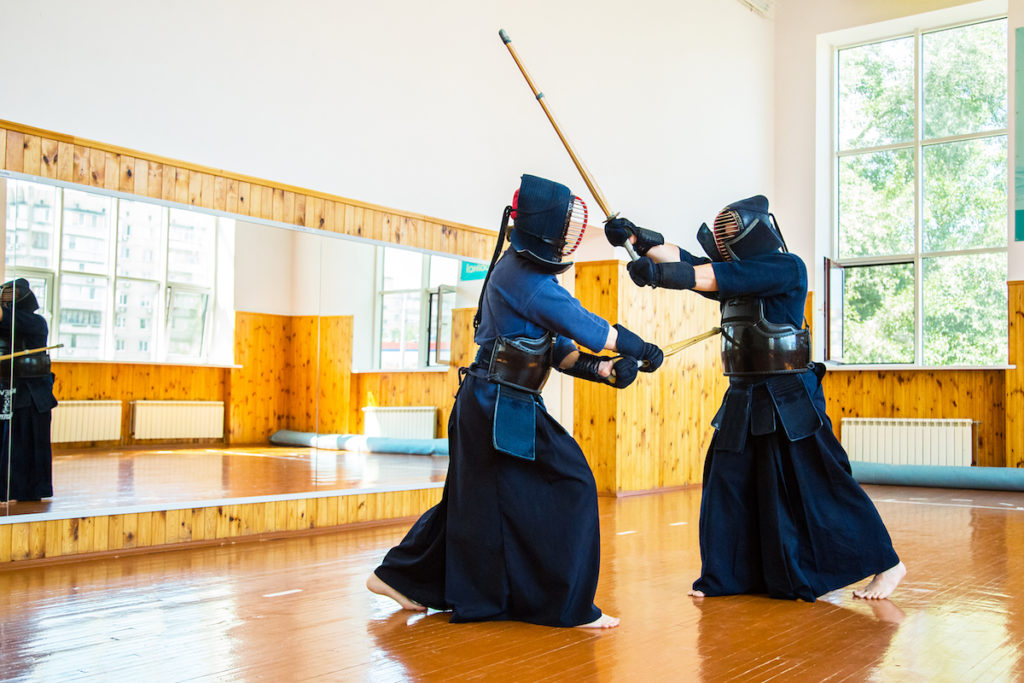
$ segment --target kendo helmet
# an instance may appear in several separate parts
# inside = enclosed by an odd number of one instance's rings
[[[15,280],[8,281],[0,285],[0,304],[5,305],[13,305],[20,309],[26,309],[33,312],[39,308],[35,295],[30,288],[28,280],[24,278],[18,278]]]
[[[720,211],[714,221],[714,229],[709,229],[706,223],[701,225],[697,234],[698,241],[709,257],[715,262],[736,261],[781,250],[786,251],[786,246],[780,230],[774,217],[769,211],[768,199],[762,194],[731,203]]]
[[[564,185],[524,173],[521,178],[521,184],[514,196],[510,215],[514,223],[510,236],[512,247],[521,255],[555,273],[565,272],[573,263],[563,260],[577,250],[586,228],[588,215],[585,203]]]

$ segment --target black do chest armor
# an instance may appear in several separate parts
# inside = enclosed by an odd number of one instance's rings
[[[806,371],[810,363],[810,345],[809,330],[798,328],[794,325],[767,321],[764,317],[762,300],[754,297],[736,297],[726,301],[722,308],[722,339],[721,354],[725,376],[785,374]]]

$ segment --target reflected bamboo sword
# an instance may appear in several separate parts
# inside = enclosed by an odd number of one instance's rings
[[[8,354],[0,355],[0,361],[6,360],[25,355],[63,347],[63,342],[55,345],[41,347],[33,349],[24,350]]]

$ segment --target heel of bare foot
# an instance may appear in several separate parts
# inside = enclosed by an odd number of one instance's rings
[[[410,599],[387,584],[374,573],[371,573],[366,582],[366,587],[372,592],[392,599],[399,603],[402,608],[406,610],[422,612],[427,610],[425,606]]]
[[[902,562],[886,570],[875,575],[863,590],[855,590],[853,593],[855,597],[865,599],[883,599],[888,597],[895,589],[904,577],[907,571],[905,566]]]
[[[586,624],[579,625],[577,628],[596,628],[603,629],[614,628],[618,626],[620,622],[620,619],[603,613],[602,616],[595,620]]]

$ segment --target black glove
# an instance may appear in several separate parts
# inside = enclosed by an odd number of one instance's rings
[[[607,221],[604,226],[605,234],[607,239],[611,245],[616,247],[624,245],[628,240],[630,236],[635,235],[636,226],[630,221],[624,218],[612,218]]]
[[[630,385],[635,380],[638,369],[638,364],[635,358],[624,356],[617,357],[600,356],[580,352],[573,366],[562,371],[564,374],[594,382],[606,384],[620,389]],[[599,372],[599,366],[603,361],[614,360],[611,377],[602,377]]]
[[[616,345],[616,350],[625,355],[634,357],[641,363],[640,372],[653,372],[659,368],[663,361],[664,357],[662,350],[654,344],[644,341],[637,335],[621,325],[616,323],[615,327],[618,334]]]
[[[623,218],[611,218],[605,224],[605,232],[607,240],[614,246],[622,246],[628,241],[630,236],[636,236],[636,240],[633,245],[634,249],[638,254],[643,255],[652,247],[664,244],[664,238],[660,233],[637,226],[627,219]]]
[[[632,280],[639,286],[663,287],[673,289],[692,289],[696,285],[694,267],[688,263],[680,262],[657,263],[647,257],[643,257],[626,265],[627,270]]]

